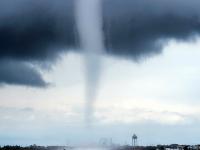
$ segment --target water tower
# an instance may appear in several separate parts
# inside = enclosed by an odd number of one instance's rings
[[[136,134],[133,134],[132,139],[132,144],[133,150],[135,150],[137,142],[138,136],[137,138]]]

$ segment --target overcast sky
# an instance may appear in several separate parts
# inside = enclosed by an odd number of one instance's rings
[[[131,144],[131,137],[133,133],[137,133],[139,143],[144,145],[176,143],[185,144],[197,144],[200,137],[200,103],[199,99],[200,71],[200,40],[199,36],[200,26],[200,12],[198,7],[200,2],[196,0],[169,0],[165,1],[155,0],[108,0],[103,2],[103,15],[105,42],[105,53],[102,59],[102,71],[95,103],[94,118],[91,128],[88,129],[84,119],[85,107],[85,71],[83,51],[80,47],[74,20],[73,2],[69,0],[56,1],[52,0],[35,1],[31,0],[1,0],[0,5],[0,145],[11,144],[27,145],[31,144],[50,145],[80,145],[98,143],[101,138],[112,138],[114,143],[123,144]]]
[[[113,138],[114,142],[123,144],[131,142],[131,133],[137,133],[139,137],[139,143],[149,145],[149,144],[182,143],[198,143],[200,132],[199,126],[200,122],[199,117],[200,113],[199,94],[199,76],[200,72],[199,68],[200,62],[199,58],[200,54],[200,41],[198,38],[197,42],[183,43],[170,42],[161,55],[147,59],[140,63],[134,63],[133,61],[104,56],[104,67],[97,100],[95,106],[95,119],[92,129],[87,130],[84,120],[84,78],[83,76],[84,68],[82,64],[82,56],[78,53],[70,53],[62,57],[53,68],[51,71],[46,71],[42,73],[47,81],[51,81],[53,85],[46,89],[29,88],[18,86],[5,86],[0,89],[0,97],[1,101],[0,114],[1,121],[0,128],[1,136],[0,134],[1,144],[30,144],[34,143],[41,144],[74,144],[72,145],[94,142],[98,143],[102,137]]]

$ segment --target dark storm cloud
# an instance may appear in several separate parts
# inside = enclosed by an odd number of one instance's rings
[[[75,43],[75,35],[74,37],[75,29],[72,10],[73,11],[72,3],[68,3],[67,4],[68,0],[61,0],[57,1],[49,0],[38,1],[30,0],[0,0],[0,8],[2,7],[4,9],[0,9],[0,58],[12,58],[22,60],[35,60],[44,61],[49,59],[53,59],[58,53],[60,51],[67,47],[67,48],[74,47]]]
[[[199,8],[200,4],[200,0],[115,0],[104,0],[103,3],[104,30],[106,47],[106,52],[111,55],[128,58],[135,60],[144,57],[146,57],[161,53],[163,47],[169,39],[183,40],[187,40],[199,34],[200,30],[200,12]],[[56,57],[59,54],[70,49],[77,49],[79,45],[77,35],[74,15],[73,4],[76,0],[0,0],[0,60],[5,59],[13,60],[17,62],[27,61],[30,63],[33,61],[45,62],[47,61],[52,62]],[[23,81],[13,77],[18,74],[17,73],[12,65],[7,66],[5,62],[0,68],[5,70],[5,68],[13,73],[12,82],[10,80],[2,78],[2,71],[0,73],[0,83],[14,83],[19,84]],[[36,70],[23,65],[25,70],[34,72],[36,84],[35,82],[26,82],[22,84],[44,85],[44,82]]]
[[[200,12],[198,7],[200,3],[198,0],[146,0],[104,0],[103,14],[104,20],[105,41],[107,46],[107,51],[111,54],[122,56],[126,56],[134,58],[140,56],[145,56],[151,54],[160,53],[163,45],[163,40],[173,39],[184,40],[189,38],[200,30]],[[51,59],[64,49],[77,48],[77,40],[73,6],[74,0],[45,0],[41,1],[27,0],[0,0],[0,58],[11,58],[27,60],[46,60]]]
[[[8,84],[15,85],[23,85],[37,87],[45,87],[48,85],[43,79],[40,73],[36,69],[35,67],[32,67],[24,62],[34,63],[38,61],[40,64],[48,62],[52,63],[61,51],[62,52],[64,48],[74,47],[75,43],[74,35],[75,31],[74,26],[73,10],[72,3],[68,3],[68,0],[61,0],[57,1],[53,0],[45,0],[41,1],[29,0],[1,0],[0,3],[0,85]]]
[[[193,36],[199,33],[200,29],[200,12],[198,6],[200,5],[200,1],[196,0],[186,1],[188,0],[124,0],[126,1],[118,0],[105,0],[105,8],[104,13],[105,19],[105,27],[106,41],[108,49],[111,54],[133,58],[137,58],[144,57],[159,53],[161,52],[164,45],[170,39],[183,40],[187,40]]]
[[[46,87],[47,85],[47,84],[42,78],[40,73],[36,70],[34,66],[32,66],[29,64],[23,62],[11,61],[8,60],[4,61],[0,61],[0,85],[8,84],[15,85],[23,85],[37,87]]]

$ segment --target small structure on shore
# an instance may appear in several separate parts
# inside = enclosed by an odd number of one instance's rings
[[[132,139],[132,144],[133,150],[135,150],[137,142],[138,137],[137,136],[136,134],[133,134]]]

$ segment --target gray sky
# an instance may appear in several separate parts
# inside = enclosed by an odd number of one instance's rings
[[[29,0],[1,0],[0,5],[0,134],[0,145],[11,144],[27,145],[31,144],[50,145],[82,145],[96,143],[102,138],[112,138],[114,143],[123,144],[131,144],[131,134],[136,133],[139,137],[139,144],[143,145],[176,143],[185,144],[197,144],[200,137],[199,121],[200,110],[199,93],[200,59],[200,40],[199,35],[200,21],[199,0],[172,0],[163,1],[157,0],[123,0],[111,0],[103,1],[103,28],[105,48],[102,58],[102,69],[95,103],[94,116],[91,128],[87,128],[84,118],[85,110],[85,71],[83,51],[77,33],[74,15],[74,3],[70,0],[62,0],[58,1],[50,0],[37,1]]]
[[[199,95],[198,91],[199,87],[199,54],[200,41],[198,38],[196,42],[184,43],[178,43],[174,41],[169,42],[168,46],[164,50],[163,54],[151,58],[139,63],[134,63],[133,61],[107,56],[103,56],[104,67],[100,84],[98,97],[95,106],[95,120],[91,129],[87,129],[84,120],[84,79],[83,75],[84,69],[82,64],[83,58],[81,54],[77,53],[70,53],[62,57],[53,67],[51,71],[42,71],[42,74],[46,81],[50,81],[54,84],[46,89],[29,88],[18,86],[5,86],[0,89],[0,97],[1,101],[0,114],[1,122],[0,127],[1,137],[1,144],[30,144],[34,143],[41,144],[70,144],[77,145],[87,143],[98,143],[102,137],[113,138],[114,142],[122,144],[126,143],[130,144],[131,140],[130,137],[133,132],[137,133],[139,137],[139,143],[147,145],[153,144],[178,143],[189,143],[193,144],[198,143],[199,136],[200,131],[199,127],[200,123],[199,118],[200,112]]]

